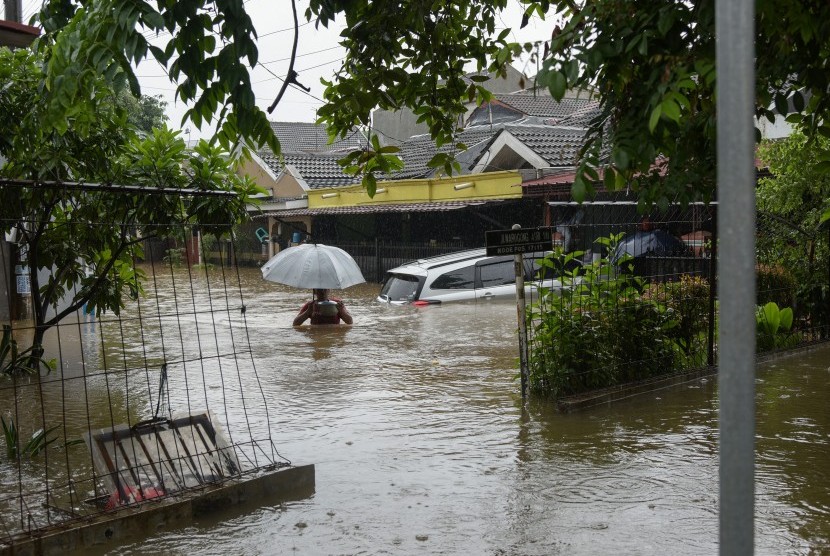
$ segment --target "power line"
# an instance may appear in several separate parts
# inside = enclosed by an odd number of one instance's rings
[[[326,62],[313,66],[307,68],[295,70],[299,73],[307,71],[328,65],[342,61],[342,57],[337,59]],[[267,78],[251,83],[255,85],[266,82],[271,81],[276,78],[282,80],[284,79],[275,74],[267,67],[263,66],[263,68],[270,73],[274,77]]]
[[[280,29],[262,34],[257,37],[259,39],[268,36],[280,33],[294,30],[294,26],[288,28]],[[309,21],[308,22],[298,25],[298,28],[303,27],[313,22]]]
[[[297,55],[295,58],[305,57],[320,53],[337,49],[342,48],[339,44],[335,46]],[[290,60],[290,57],[286,57],[265,62],[258,62],[263,65],[267,64],[271,64]]]

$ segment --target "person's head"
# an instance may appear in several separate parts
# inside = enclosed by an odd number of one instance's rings
[[[314,289],[313,291],[313,295],[315,299],[320,300],[324,300],[328,299],[328,295],[329,291],[328,289]]]

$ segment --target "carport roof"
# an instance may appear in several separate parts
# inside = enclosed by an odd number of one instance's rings
[[[462,201],[426,202],[420,203],[378,204],[335,207],[305,208],[299,209],[289,209],[264,213],[262,216],[289,217],[298,216],[339,215],[421,212],[442,212],[462,209],[464,208],[499,203],[505,200],[465,200]]]

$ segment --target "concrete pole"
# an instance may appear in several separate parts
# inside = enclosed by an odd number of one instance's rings
[[[720,554],[732,556],[751,555],[754,551],[754,511],[755,337],[755,248],[754,87],[754,0],[716,0],[716,11],[718,194],[719,270],[718,295],[720,302],[719,358],[720,495],[719,528]]]

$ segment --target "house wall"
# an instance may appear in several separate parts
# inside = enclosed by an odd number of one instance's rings
[[[339,207],[445,201],[507,199],[522,197],[521,182],[521,175],[514,171],[505,171],[438,179],[401,180],[378,183],[376,195],[371,198],[361,185],[333,188],[322,188],[309,191],[309,208]]]
[[[248,176],[254,180],[260,187],[270,192],[273,197],[280,198],[293,198],[305,196],[305,191],[298,181],[294,177],[287,173],[283,173],[278,177],[273,173],[261,159],[255,158],[246,160],[241,165],[238,173],[244,176]]]

